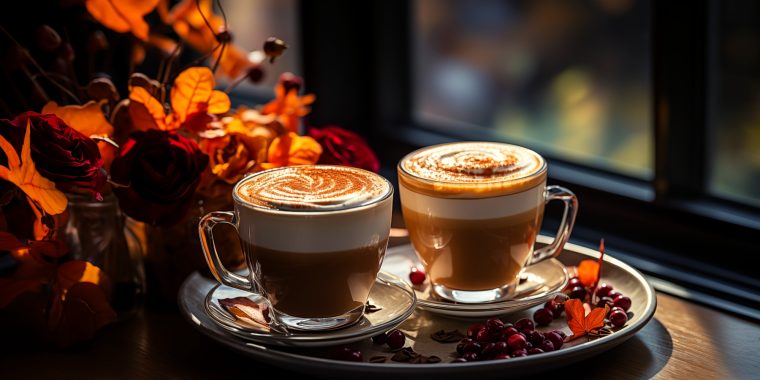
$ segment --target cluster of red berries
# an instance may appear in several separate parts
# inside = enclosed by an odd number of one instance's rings
[[[406,337],[402,332],[396,329],[394,329],[387,332],[372,337],[373,343],[379,345],[385,344],[392,350],[397,350],[403,348],[406,342]],[[363,361],[363,355],[361,351],[347,346],[342,346],[334,349],[331,353],[331,358],[338,360],[359,362]]]
[[[452,362],[468,362],[485,360],[506,359],[543,353],[561,349],[567,334],[560,330],[555,330],[548,332],[541,332],[535,329],[534,321],[527,318],[520,319],[513,324],[504,322],[497,318],[492,318],[483,323],[476,323],[468,327],[466,337],[458,343],[456,350],[458,357]]]
[[[598,307],[610,306],[610,310],[607,318],[613,327],[622,327],[627,323],[628,319],[627,313],[633,303],[630,298],[614,289],[612,285],[605,283],[600,284],[595,290],[584,286],[576,276],[569,280],[564,292],[570,299],[578,299],[587,303],[594,304]]]

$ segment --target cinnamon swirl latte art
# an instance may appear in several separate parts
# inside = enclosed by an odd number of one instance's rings
[[[295,166],[265,171],[246,180],[236,189],[237,195],[243,200],[256,206],[274,210],[291,211],[332,211],[360,207],[374,202],[387,196],[392,191],[389,182],[371,172],[351,167],[319,165],[315,166]]]
[[[434,146],[421,149],[406,156],[399,165],[400,179],[404,184],[423,193],[433,193],[437,196],[449,195],[455,197],[487,197],[519,192],[532,187],[545,180],[546,166],[544,159],[536,153],[526,148],[502,143],[478,142],[462,142]]]

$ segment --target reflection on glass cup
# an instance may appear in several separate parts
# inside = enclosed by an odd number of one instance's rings
[[[382,262],[387,245],[392,211],[393,188],[387,180],[377,174],[356,168],[317,165],[280,168],[257,173],[240,181],[233,189],[235,212],[211,212],[201,219],[199,229],[203,249],[211,272],[222,284],[262,295],[268,301],[275,326],[298,330],[329,330],[347,326],[359,320]],[[245,276],[233,273],[224,268],[215,249],[212,228],[219,223],[231,224],[237,229],[250,272]]]
[[[460,142],[426,147],[406,155],[398,164],[399,191],[404,219],[413,245],[424,266],[436,295],[452,301],[466,303],[496,302],[514,297],[520,274],[524,267],[558,255],[569,238],[574,223],[578,205],[575,195],[567,189],[557,186],[546,186],[547,163],[539,154],[523,147],[500,143],[478,142]],[[534,244],[541,225],[545,204],[554,199],[562,200],[566,206],[557,236],[549,246],[534,250]]]

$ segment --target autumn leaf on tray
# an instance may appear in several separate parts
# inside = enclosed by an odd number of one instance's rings
[[[584,305],[579,299],[570,299],[565,302],[565,309],[568,326],[574,334],[566,339],[568,342],[587,335],[598,335],[599,330],[603,328],[605,324],[604,320],[609,310],[609,306],[605,305],[604,309],[600,307],[592,310],[586,315]]]
[[[220,299],[219,302],[221,306],[231,314],[236,317],[238,321],[247,326],[256,329],[270,332],[268,307],[264,304],[258,304],[246,297],[235,297],[237,298]]]

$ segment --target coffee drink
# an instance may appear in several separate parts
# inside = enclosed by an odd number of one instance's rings
[[[266,298],[279,322],[292,329],[315,330],[336,328],[352,323],[360,317],[382,262],[387,244],[391,218],[393,189],[388,181],[374,173],[350,167],[317,165],[280,168],[254,174],[239,182],[233,190],[239,236],[252,275],[247,289],[261,294]],[[210,269],[215,270],[214,256],[206,254],[210,259]]]
[[[546,194],[547,164],[540,155],[526,148],[507,144],[482,142],[461,142],[424,148],[407,155],[398,165],[400,194],[404,219],[414,246],[438,295],[459,302],[484,302],[505,299],[512,295],[521,270],[533,260],[533,246],[542,221]]]

